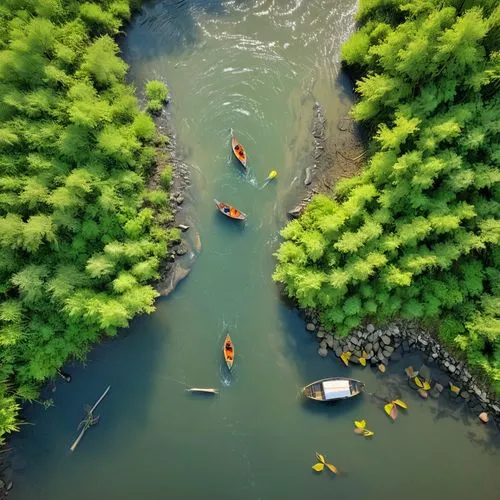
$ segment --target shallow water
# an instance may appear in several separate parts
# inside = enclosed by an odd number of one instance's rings
[[[13,441],[14,499],[227,499],[386,498],[399,496],[409,499],[495,499],[500,489],[498,436],[467,410],[444,395],[438,400],[421,400],[405,383],[403,367],[421,362],[412,356],[391,364],[385,374],[355,367],[344,368],[335,358],[318,358],[316,340],[307,334],[297,312],[283,303],[271,278],[280,227],[302,181],[311,144],[310,127],[314,100],[322,103],[332,135],[338,119],[346,114],[351,99],[344,76],[339,75],[339,47],[353,29],[354,0],[177,1],[152,2],[133,19],[122,47],[130,67],[130,78],[140,90],[149,78],[167,81],[173,95],[170,109],[180,149],[190,167],[193,184],[184,214],[188,223],[199,231],[203,249],[192,271],[172,296],[158,301],[156,314],[136,319],[120,337],[93,350],[85,367],[71,366],[72,383],[57,382],[55,392],[47,391],[57,405],[46,410],[36,405],[26,411],[27,424]],[[323,377],[344,375],[362,379],[371,393],[337,405],[314,404],[299,397],[300,386]],[[86,403],[92,404],[109,384],[112,389],[99,408],[101,423],[88,431],[74,454],[68,452]],[[215,211],[214,197],[233,204],[250,215],[247,223],[239,226]],[[230,127],[248,150],[250,172],[246,176],[230,154]],[[235,368],[231,374],[223,367],[221,347],[226,330],[230,332],[236,348]],[[383,403],[400,396],[410,407],[393,423],[383,412]],[[316,450],[346,474],[334,478],[328,471],[313,473]],[[353,434],[353,420],[365,418],[376,436],[369,440]],[[188,386],[212,386],[220,388],[219,396],[197,396],[184,392]],[[279,171],[278,179],[260,190],[264,178],[272,168]]]

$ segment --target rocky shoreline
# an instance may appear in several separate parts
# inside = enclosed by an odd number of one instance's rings
[[[372,324],[368,324],[364,327],[353,331],[349,336],[341,338],[335,336],[320,325],[316,311],[309,310],[305,311],[306,331],[315,335],[319,342],[318,354],[322,357],[327,357],[330,350],[338,359],[343,353],[350,352],[349,363],[360,364],[360,358],[365,358],[367,364],[383,372],[391,359],[398,360],[406,353],[412,351],[419,351],[423,356],[427,365],[436,366],[446,374],[448,384],[452,384],[457,388],[452,394],[457,398],[461,398],[466,405],[478,415],[485,413],[500,427],[500,404],[494,395],[487,392],[476,378],[469,371],[464,361],[458,359],[438,342],[430,333],[424,330],[414,323],[399,321],[393,322],[381,328],[377,328]],[[443,389],[443,384],[437,382],[431,383],[431,393],[440,393]]]
[[[317,313],[313,310],[305,310],[306,331],[315,334],[319,342],[318,354],[322,357],[327,357],[330,350],[338,359],[344,352],[352,353],[348,361],[358,365],[362,357],[374,368],[384,371],[391,359],[399,359],[406,353],[417,351],[423,355],[427,364],[438,367],[445,375],[445,383],[431,382],[430,395],[437,397],[447,383],[450,396],[462,401],[486,424],[489,420],[500,430],[500,402],[494,394],[488,392],[483,383],[471,374],[465,362],[458,359],[448,350],[428,331],[411,322],[396,321],[378,329],[372,324],[368,324],[363,328],[354,330],[349,336],[340,338],[327,331],[321,326]],[[320,103],[314,102],[314,115],[311,131],[313,144],[311,156],[312,167],[306,167],[304,175],[305,194],[300,202],[288,212],[288,218],[299,218],[314,195],[320,193],[331,193],[334,183],[341,177],[355,174],[359,167],[356,163],[364,156],[362,132],[348,117],[340,119],[337,127],[341,137],[329,144],[326,137],[326,122]],[[422,397],[427,397],[427,391],[420,391]],[[454,387],[454,391],[450,391],[451,383]]]
[[[160,278],[154,282],[154,286],[161,296],[165,296],[171,293],[180,282],[189,274],[194,263],[201,250],[201,241],[199,233],[194,227],[187,214],[186,203],[190,196],[189,189],[191,185],[189,167],[183,160],[177,144],[175,132],[173,128],[169,108],[170,100],[159,115],[154,118],[159,134],[166,135],[169,141],[165,144],[157,146],[156,163],[156,168],[149,180],[149,187],[155,187],[159,185],[160,173],[170,164],[172,168],[172,183],[170,187],[168,208],[173,217],[171,221],[164,224],[165,229],[179,228],[181,238],[170,243],[168,253],[160,266]]]

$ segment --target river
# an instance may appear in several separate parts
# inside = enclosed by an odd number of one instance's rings
[[[171,296],[158,300],[156,313],[136,319],[120,336],[93,349],[85,366],[71,364],[72,383],[58,382],[43,395],[54,399],[55,406],[45,409],[36,404],[25,410],[22,430],[11,442],[14,487],[9,496],[15,500],[152,499],[205,499],[276,500],[373,498],[441,499],[496,499],[500,490],[500,448],[497,436],[461,405],[451,402],[445,393],[437,400],[422,400],[405,384],[404,367],[421,363],[416,355],[391,364],[385,374],[357,367],[347,368],[332,357],[318,358],[316,340],[305,332],[303,319],[281,299],[271,276],[275,263],[273,256],[290,202],[300,189],[311,143],[310,128],[314,101],[322,103],[332,136],[338,118],[345,115],[352,101],[339,65],[340,46],[354,28],[355,0],[164,1],[148,3],[130,24],[122,49],[130,68],[129,77],[140,90],[149,78],[167,81],[172,95],[170,110],[180,151],[190,168],[192,185],[181,214],[200,235],[203,248],[191,272]],[[319,378],[344,375],[362,378],[371,394],[328,407],[301,399],[299,387]],[[89,430],[73,455],[68,452],[86,403],[92,404],[109,384],[112,388],[96,412],[102,416],[99,425]],[[230,156],[230,127],[248,150],[250,172],[246,176]],[[234,223],[215,211],[213,197],[234,204],[249,215],[246,225]],[[223,367],[221,347],[226,330],[235,342],[236,358],[232,374]],[[311,470],[317,450],[345,473],[335,478],[327,469],[320,474]],[[397,397],[410,405],[393,423],[383,411],[383,401]],[[219,396],[197,397],[184,391],[189,385],[219,387]],[[375,436],[369,440],[353,433],[353,420],[366,419]],[[261,190],[263,180],[272,168],[279,172],[278,178]]]

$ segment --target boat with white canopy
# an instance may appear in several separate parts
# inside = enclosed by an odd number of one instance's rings
[[[321,401],[332,401],[345,399],[353,397],[363,392],[364,384],[358,380],[347,378],[328,378],[326,379],[318,380],[304,387],[302,391],[304,395],[310,399]]]

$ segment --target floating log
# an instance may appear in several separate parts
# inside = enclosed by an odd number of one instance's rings
[[[76,448],[86,431],[90,426],[95,425],[98,421],[99,417],[94,417],[93,412],[104,398],[110,390],[110,386],[108,386],[102,395],[88,412],[86,418],[80,422],[78,428],[83,427],[79,435],[70,448],[70,451],[73,452]]]
[[[198,392],[201,393],[218,394],[218,390],[214,388],[207,388],[191,387],[193,388],[186,389],[186,391],[196,393]]]

